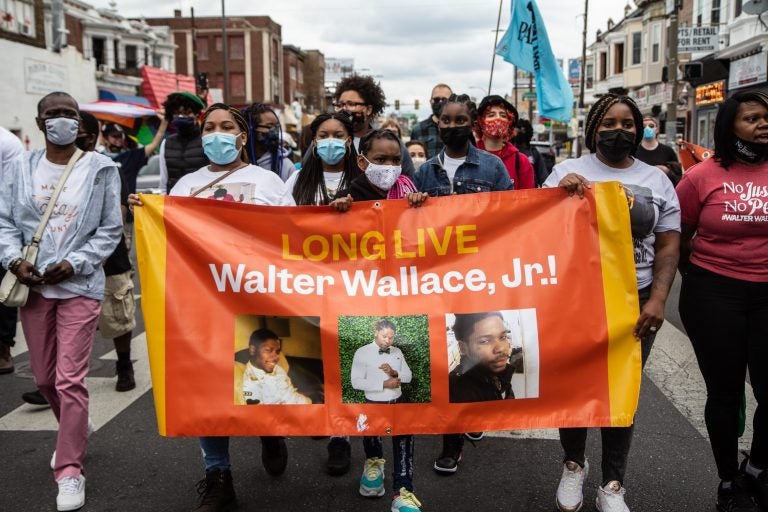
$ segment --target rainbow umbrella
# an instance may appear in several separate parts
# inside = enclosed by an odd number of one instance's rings
[[[139,119],[147,117],[155,117],[157,112],[153,109],[145,106],[129,103],[116,101],[102,101],[104,100],[80,105],[81,110],[89,112],[101,121],[115,123],[132,129],[135,128]]]

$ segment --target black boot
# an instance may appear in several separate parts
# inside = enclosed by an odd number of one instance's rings
[[[131,390],[136,387],[132,362],[129,359],[125,361],[117,360],[116,367],[117,380],[115,388],[117,392],[123,392]]]
[[[280,436],[261,436],[262,448],[262,461],[264,468],[270,476],[278,476],[283,474],[287,466],[287,449],[284,438]]]
[[[228,512],[236,509],[237,503],[231,473],[230,471],[211,470],[206,472],[205,478],[198,482],[197,489],[199,496],[199,505],[191,512]]]
[[[350,469],[351,457],[351,447],[349,441],[341,437],[333,437],[330,441],[327,447],[328,453],[328,458],[326,467],[328,475],[339,476],[346,474]]]

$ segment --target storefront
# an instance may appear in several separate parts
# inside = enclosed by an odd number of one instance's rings
[[[694,111],[695,118],[694,133],[694,139],[695,143],[703,147],[712,148],[713,144],[715,120],[719,106],[726,98],[726,80],[721,80],[709,83],[698,86],[695,90]]]
[[[732,60],[730,64],[728,83],[728,88],[729,94],[733,94],[739,90],[747,88],[751,88],[768,89],[768,53],[764,50],[759,52],[736,59]]]

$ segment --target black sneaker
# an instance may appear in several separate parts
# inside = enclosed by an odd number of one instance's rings
[[[282,475],[285,471],[287,466],[287,449],[284,438],[280,436],[261,436],[262,448],[262,465],[269,475],[274,476]]]
[[[35,391],[27,392],[23,393],[22,396],[23,401],[29,404],[41,406],[48,406],[49,404],[47,400],[37,388]]]
[[[197,506],[192,512],[229,512],[235,510],[237,506],[237,502],[230,471],[211,470],[206,472],[206,476],[196,485],[199,496],[199,502]]]
[[[746,478],[743,474],[739,473],[730,483],[730,488],[724,488],[722,481],[718,488],[716,507],[719,512],[759,512],[760,510],[752,498],[748,490]]]
[[[134,376],[134,370],[131,360],[125,361],[117,361],[116,366],[117,381],[116,383],[115,390],[119,392],[123,392],[131,390],[136,387]]]
[[[457,471],[459,463],[462,457],[463,448],[462,435],[460,434],[443,435],[443,449],[440,455],[436,460],[433,467],[438,474],[447,475],[453,474]]]
[[[327,447],[328,451],[328,460],[326,465],[327,473],[333,476],[340,476],[345,474],[350,470],[351,450],[351,445],[346,439],[338,437],[334,437],[330,441]]]
[[[758,477],[754,477],[746,471],[746,466],[749,460],[749,454],[746,452],[742,452],[745,457],[742,461],[740,468],[741,473],[744,475],[748,488],[757,504],[764,510],[768,510],[768,471],[763,470]]]

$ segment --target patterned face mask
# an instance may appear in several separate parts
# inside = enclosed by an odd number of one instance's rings
[[[370,183],[380,189],[387,191],[394,185],[401,173],[401,166],[389,165],[382,165],[370,163],[366,158],[368,165],[365,170],[365,174]]]
[[[495,138],[499,138],[507,140],[511,137],[511,124],[509,120],[504,118],[495,118],[491,119],[482,119],[480,125],[481,130],[484,136]]]

